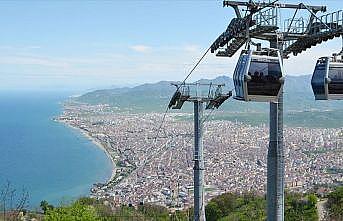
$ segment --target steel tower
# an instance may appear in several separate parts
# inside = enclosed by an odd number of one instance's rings
[[[231,7],[235,10],[236,18],[232,19],[227,28],[214,42],[211,46],[211,52],[223,57],[231,57],[245,44],[251,42],[251,39],[265,40],[270,42],[270,48],[278,48],[283,58],[287,58],[291,52],[295,56],[311,47],[326,41],[343,35],[343,14],[342,10],[327,14],[318,17],[317,13],[326,11],[326,6],[316,6],[304,5],[303,3],[295,4],[277,3],[278,0],[272,2],[236,1],[229,1],[223,0],[223,7]],[[283,137],[283,88],[277,102],[270,102],[270,137],[267,160],[267,221],[284,221],[284,160]],[[295,11],[293,17],[285,20],[281,20],[279,11],[282,9],[291,9]],[[307,11],[309,15],[307,21],[298,15],[302,11]],[[239,7],[244,7],[245,15],[243,16]],[[285,24],[282,28],[280,24]]]
[[[176,109],[181,109],[185,101],[193,102],[194,108],[194,149],[193,158],[194,164],[193,168],[194,174],[194,220],[197,221],[206,221],[205,214],[204,191],[204,169],[205,171],[203,148],[203,135],[204,119],[203,115],[204,109],[204,103],[207,103],[205,109],[210,109],[219,108],[223,102],[227,100],[232,94],[232,92],[226,93],[222,93],[222,88],[225,84],[202,84],[198,83],[190,84],[183,83],[179,84],[174,84],[177,88],[168,106],[169,108]],[[210,87],[209,92],[207,96],[201,96],[201,86]],[[217,88],[213,94],[210,90],[213,85]],[[194,92],[195,94],[191,96],[191,87],[195,88]]]

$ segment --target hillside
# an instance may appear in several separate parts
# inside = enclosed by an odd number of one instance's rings
[[[26,219],[35,217],[39,220],[43,219],[48,221],[61,220],[92,220],[96,221],[101,220],[157,220],[161,221],[174,220],[186,221],[191,220],[193,215],[193,208],[173,211],[161,206],[149,204],[143,204],[133,207],[124,205],[115,207],[111,207],[108,201],[99,200],[83,197],[72,203],[56,207],[49,205],[47,201],[42,201],[41,206],[44,213],[40,214],[30,213],[26,215]],[[250,220],[266,220],[266,203],[265,196],[260,196],[253,193],[245,193],[241,194],[231,193],[225,193],[215,197],[209,201],[205,208],[206,220],[210,221],[223,220],[221,221]],[[317,201],[316,195],[309,193],[304,194],[296,193],[290,193],[286,192],[285,199],[285,220],[295,221],[302,220],[318,220],[318,215],[316,207]],[[327,208],[329,212],[330,220],[341,220],[341,202],[338,201],[342,196],[342,187],[339,187],[329,195]]]

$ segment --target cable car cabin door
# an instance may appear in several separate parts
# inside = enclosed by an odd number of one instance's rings
[[[250,50],[249,49],[247,56],[246,54],[243,58],[243,62],[242,73],[240,76],[242,84],[241,91],[242,89],[243,96],[245,101],[250,101],[248,93],[248,83],[249,79],[247,79],[248,72],[251,62],[252,55],[252,51]]]
[[[321,58],[317,61],[313,75],[311,80],[311,84],[315,97],[316,100],[327,100],[328,98],[328,87],[327,83],[328,79],[327,78],[328,68],[329,58],[325,57],[327,58]]]
[[[337,100],[342,100],[343,98],[343,62],[330,62],[328,66],[328,82],[327,86],[328,94],[328,99]]]
[[[279,52],[277,52],[277,56],[255,55],[251,53],[250,54],[249,64],[245,74],[246,77],[244,90],[246,97],[245,101],[271,102],[277,102],[280,92],[283,86],[283,68],[281,58]]]
[[[247,101],[247,91],[246,87],[247,87],[245,80],[245,76],[247,73],[248,68],[250,63],[251,52],[247,53],[246,52],[242,52],[237,63],[234,73],[233,77],[236,95],[234,98],[238,100],[242,100]]]

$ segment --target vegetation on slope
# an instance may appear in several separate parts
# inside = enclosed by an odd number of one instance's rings
[[[92,220],[96,221],[105,220],[155,220],[159,221],[176,220],[185,221],[193,219],[193,209],[174,212],[170,212],[167,208],[160,206],[147,204],[134,207],[123,206],[113,209],[104,201],[100,201],[89,198],[82,198],[71,204],[54,208],[44,202],[41,206],[44,211],[44,220],[50,221],[57,220]],[[265,197],[255,195],[251,193],[241,194],[226,193],[212,199],[206,206],[206,219],[209,221],[247,221],[254,220],[259,221],[266,220],[266,202]],[[316,209],[317,197],[312,194],[308,194],[304,195],[296,193],[286,194],[285,203],[285,220],[290,221],[306,220],[310,221],[314,221],[318,220],[317,210]],[[338,217],[337,220],[339,220],[342,213],[342,188],[331,194],[330,203],[333,217]]]
[[[225,193],[211,200],[208,204],[206,208],[206,214],[207,220],[212,221],[218,220],[225,221],[237,221],[235,220],[245,221],[254,220],[259,221],[266,220],[266,201],[264,197],[251,194],[244,194],[242,195],[229,193]],[[316,207],[317,198],[315,195],[311,194],[304,195],[292,193],[286,195],[285,204],[285,220],[292,221],[305,220],[309,220],[313,221],[318,220],[318,217]]]
[[[85,220],[90,221],[103,221],[112,220],[116,221],[127,220],[135,220],[139,221],[152,220],[160,221],[169,220],[169,210],[165,207],[154,205],[141,205],[136,208],[127,206],[123,206],[116,208],[113,210],[105,201],[101,201],[86,197],[84,197],[68,205],[64,205],[59,207],[54,207],[50,205],[43,207],[42,208],[44,212],[44,221],[53,221],[57,220],[66,221],[81,221]]]
[[[335,190],[336,191],[331,192],[328,196],[327,206],[329,214],[330,220],[334,220],[336,221],[343,220],[343,186],[339,187]]]

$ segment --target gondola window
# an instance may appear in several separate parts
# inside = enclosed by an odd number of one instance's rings
[[[282,77],[281,68],[278,62],[273,61],[269,60],[264,60],[262,61],[252,61],[249,69],[248,74],[251,78],[248,85],[249,94],[254,95],[277,96],[281,85],[279,81],[280,77]]]

